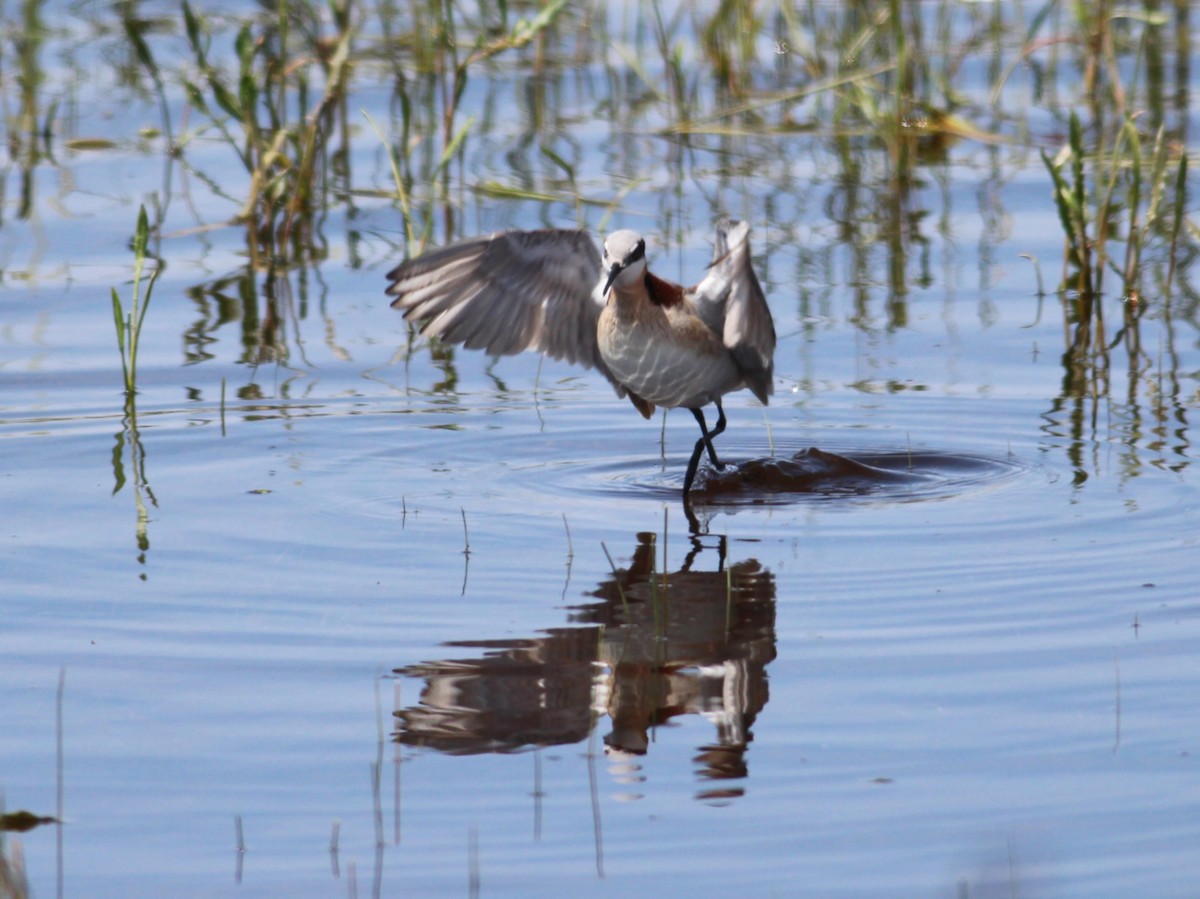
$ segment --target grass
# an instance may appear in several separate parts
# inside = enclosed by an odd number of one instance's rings
[[[470,115],[460,124],[459,110],[472,72],[497,56],[517,51],[540,39],[567,7],[567,0],[550,0],[530,19],[520,18],[507,27],[507,5],[501,4],[502,23],[495,32],[485,29],[463,34],[464,25],[449,4],[434,1],[427,7],[417,6],[415,15],[432,33],[415,58],[418,73],[424,72],[434,80],[439,100],[441,148],[437,151],[436,164],[419,179],[440,191],[442,215],[446,232],[454,233],[454,207],[444,201],[449,195],[449,165],[461,152],[467,137],[476,120]],[[427,138],[422,129],[414,129],[414,96],[405,89],[400,93],[401,129],[398,142],[394,144],[387,140],[378,125],[368,116],[373,131],[386,146],[395,188],[395,199],[401,211],[409,254],[417,255],[430,237],[435,223],[432,207],[423,217],[419,227],[412,201],[415,176],[412,167],[413,155]],[[407,86],[407,78],[400,74],[401,86]],[[555,159],[559,164],[569,168],[563,161]]]
[[[321,223],[329,211],[380,191],[356,185],[349,167],[353,148],[363,138],[355,92],[390,75],[394,89],[387,123],[371,117],[369,138],[385,149],[408,252],[417,253],[439,225],[442,238],[459,233],[453,186],[472,131],[487,126],[468,90],[474,81],[517,69],[531,77],[559,84],[584,67],[637,78],[639,93],[614,85],[610,121],[615,133],[658,128],[668,146],[706,136],[823,133],[831,140],[867,138],[886,160],[890,190],[908,192],[919,178],[918,167],[960,140],[1018,143],[1026,126],[1007,98],[1027,70],[1048,91],[1082,70],[1081,106],[1127,110],[1143,97],[1139,85],[1124,85],[1116,74],[1151,46],[1162,57],[1173,48],[1161,46],[1166,15],[1149,2],[1140,8],[1047,2],[1028,14],[1019,6],[944,1],[936,4],[762,4],[730,0],[711,6],[646,0],[633,8],[626,27],[603,7],[550,0],[520,7],[429,0],[401,8],[386,0],[299,0],[231,18],[182,1],[178,31],[139,15],[136,4],[119,5],[119,28],[158,108],[169,151],[188,175],[210,185],[236,207],[229,218],[206,227],[244,226],[249,262],[255,269],[320,264],[329,251]],[[467,185],[501,200],[604,206],[606,198],[583,198],[575,177],[581,160],[548,130],[534,136],[543,161],[566,180],[551,188],[480,178]],[[216,140],[224,144],[247,180],[235,186],[197,151]],[[959,85],[969,63],[988,58],[986,91],[969,96]],[[38,95],[34,84],[13,133],[36,134]],[[181,92],[186,101],[182,115],[173,115]],[[552,124],[553,108],[535,111]],[[38,35],[45,29],[31,21],[26,31]]]
[[[1141,261],[1156,236],[1167,238],[1171,274],[1180,237],[1186,199],[1187,154],[1177,151],[1173,164],[1169,159],[1163,128],[1159,127],[1149,154],[1145,152],[1135,119],[1126,119],[1110,149],[1090,152],[1085,146],[1080,118],[1072,111],[1068,141],[1053,159],[1043,149],[1042,158],[1052,180],[1053,197],[1064,233],[1064,273],[1061,287],[1091,298],[1102,294],[1106,268],[1121,279],[1124,298],[1135,301],[1140,295]],[[1118,239],[1117,232],[1123,233],[1124,258],[1114,258],[1108,247]],[[1157,226],[1168,217],[1172,224],[1165,236]]]
[[[1141,312],[1173,301],[1196,303],[1190,268],[1200,235],[1187,207],[1186,119],[1171,101],[1188,88],[1187,73],[1161,60],[1191,60],[1192,15],[1186,3],[1097,4],[860,3],[642,2],[621,10],[555,0],[509,3],[367,0],[292,0],[233,14],[182,1],[176,18],[147,16],[134,1],[88,12],[105,78],[127,87],[159,121],[136,146],[161,150],[165,175],[142,198],[150,237],[243,233],[245,265],[187,289],[192,301],[218,318],[200,321],[187,335],[188,361],[205,361],[212,330],[226,320],[241,323],[245,365],[286,361],[317,270],[335,253],[354,269],[369,266],[372,245],[396,258],[475,230],[464,211],[473,205],[496,213],[532,207],[558,225],[569,208],[579,225],[602,229],[617,208],[653,215],[661,246],[684,245],[697,218],[738,206],[771,226],[773,243],[796,248],[798,269],[814,275],[800,291],[826,291],[823,280],[840,279],[859,292],[850,321],[861,329],[907,327],[912,288],[937,283],[927,255],[933,229],[953,242],[950,191],[937,209],[938,191],[987,153],[1001,185],[1030,153],[1046,150],[1047,205],[1058,205],[1064,234],[1064,274],[1059,284],[1075,347],[1103,355],[1114,338],[1103,323],[1105,286],[1116,276],[1126,303],[1115,334],[1134,335]],[[15,215],[27,219],[36,207],[37,170],[67,152],[110,152],[122,142],[76,132],[43,72],[55,37],[35,0],[26,0],[7,26],[0,61],[14,76],[4,87],[8,160],[22,175]],[[136,295],[129,310],[117,309],[127,390],[135,390],[137,349],[148,303]],[[358,228],[364,204],[394,203],[396,229]],[[1005,210],[983,209],[986,242],[1000,243]],[[452,352],[432,348],[448,373],[441,389],[455,390]],[[1031,107],[1061,118],[1061,136],[1030,117]],[[711,209],[690,209],[683,199],[698,193]],[[600,167],[586,154],[597,145],[610,155]],[[195,226],[180,230],[181,202]],[[520,129],[504,126],[505,115],[521,116]],[[796,162],[820,159],[818,174]],[[600,128],[607,140],[578,138]],[[984,149],[956,156],[961,145]]]
[[[1095,401],[1106,396],[1117,349],[1127,356],[1128,378],[1160,398],[1179,395],[1180,342],[1191,332],[1171,326],[1143,346],[1145,320],[1195,321],[1200,299],[1192,273],[1200,232],[1189,210],[1186,97],[1195,23],[1187,3],[983,4],[945,0],[934,3],[667,3],[644,0],[624,11],[552,0],[515,4],[423,2],[401,6],[387,0],[295,0],[231,16],[181,2],[176,22],[145,17],[132,2],[98,14],[96,30],[157,119],[159,137],[138,144],[163,149],[164,179],[141,199],[132,300],[113,299],[127,397],[137,392],[138,353],[157,266],[143,279],[150,239],[222,232],[242,239],[245,264],[184,290],[201,314],[184,336],[186,361],[207,362],[218,326],[241,327],[239,364],[296,363],[296,378],[310,365],[297,338],[325,264],[368,270],[478,229],[471,209],[502,222],[533,209],[547,224],[605,228],[614,211],[647,215],[662,253],[693,243],[697,220],[731,210],[769,225],[770,242],[783,252],[763,254],[765,279],[794,290],[801,328],[815,342],[832,300],[844,290],[848,325],[865,333],[906,329],[914,322],[911,297],[943,282],[930,248],[956,244],[964,194],[951,186],[961,176],[980,182],[978,253],[985,273],[1035,249],[1005,230],[1012,217],[997,189],[1042,155],[1045,210],[1056,210],[1064,239],[1060,278],[1043,250],[1036,265],[1038,304],[1052,286],[1063,316],[1063,396]],[[0,50],[13,100],[4,106],[11,162],[22,174],[18,217],[33,215],[38,167],[67,152],[112,152],[102,139],[70,132],[41,69],[51,35],[33,0],[27,0]],[[443,373],[433,392],[460,390],[454,350],[409,335],[396,360],[424,352]],[[132,402],[123,441],[142,463]],[[184,233],[178,229],[181,201],[197,222]],[[263,395],[254,383],[235,390],[245,399]],[[114,463],[118,490],[126,469]]]
[[[143,280],[148,252],[150,232],[147,214],[144,205],[139,211],[132,243],[134,256],[133,277],[133,290],[128,313],[115,287],[111,293],[112,308],[122,367],[125,394],[128,399],[136,394],[138,352],[141,341],[145,317],[148,310],[154,285],[161,269],[156,265],[146,281],[143,294]]]
[[[1078,26],[1093,51],[1083,68],[1084,104],[1068,113],[1067,140],[1054,156],[1041,151],[1063,235],[1063,271],[1058,291],[1064,311],[1066,392],[1093,396],[1106,392],[1109,351],[1120,342],[1128,348],[1131,373],[1148,368],[1150,360],[1141,347],[1139,323],[1149,301],[1169,308],[1186,218],[1188,157],[1183,146],[1169,139],[1163,110],[1150,103],[1144,111],[1132,108],[1148,58],[1162,50],[1156,45],[1169,21],[1155,9],[1130,10],[1103,3],[1077,8]],[[1110,341],[1105,320],[1105,285],[1108,274],[1120,280],[1121,325]],[[1130,48],[1131,74],[1123,77],[1118,45],[1123,43]]]
[[[322,259],[322,245],[315,230],[316,217],[329,203],[321,194],[327,188],[332,139],[343,126],[353,44],[356,33],[354,0],[328,4],[329,33],[324,33],[314,7],[278,3],[273,16],[241,21],[233,41],[233,72],[214,62],[212,28],[207,18],[183,0],[182,15],[193,75],[185,73],[181,82],[191,105],[223,139],[250,179],[235,221],[246,226],[251,263],[255,269]]]

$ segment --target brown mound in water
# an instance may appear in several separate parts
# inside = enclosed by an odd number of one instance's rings
[[[920,456],[903,453],[892,453],[873,456],[870,464],[816,448],[799,451],[790,458],[753,459],[727,466],[722,472],[707,468],[697,487],[702,495],[713,498],[734,493],[778,494],[783,493],[839,494],[862,495],[892,489],[925,485],[936,479],[936,475],[921,470],[927,460]]]

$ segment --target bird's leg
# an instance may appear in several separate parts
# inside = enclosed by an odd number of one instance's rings
[[[726,419],[722,404],[718,398],[715,402],[718,412],[718,421],[715,427],[709,434],[710,439],[709,446],[710,455],[718,468],[723,468],[723,464],[717,463],[715,457],[712,457],[712,453],[711,439],[723,433],[726,428]]]
[[[711,439],[723,432],[726,425],[726,418],[719,400],[716,404],[719,414],[718,421],[715,428],[710,432],[707,427],[706,421],[701,408],[692,408],[691,411],[699,424],[702,436],[696,443],[686,471],[683,493],[685,500],[693,483],[701,455],[707,450],[710,460],[718,470],[724,469],[724,465],[717,457]]]
[[[718,410],[719,416],[715,428],[710,432],[707,427],[702,408],[695,408],[691,410],[700,427],[702,436],[697,443],[696,455],[698,456],[701,448],[706,448],[710,459],[715,467],[719,470],[724,469],[724,464],[717,458],[711,439],[723,433],[726,427],[726,417],[719,399],[715,404]]]
[[[683,497],[686,509],[688,505],[688,495],[693,483],[698,466],[699,461],[704,449],[704,438],[697,441],[686,471],[683,489]]]

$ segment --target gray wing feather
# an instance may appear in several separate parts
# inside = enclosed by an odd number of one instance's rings
[[[773,390],[773,360],[776,338],[772,317],[761,286],[753,269],[749,241],[749,224],[745,222],[723,222],[717,225],[713,261],[705,277],[693,290],[693,300],[701,317],[722,339],[723,344],[730,350],[749,387],[764,405]]]
[[[422,333],[494,355],[509,355],[530,349],[599,370],[612,380],[600,357],[596,329],[601,307],[592,299],[592,291],[600,276],[601,256],[586,231],[551,229],[545,230],[500,232],[427,252],[394,268],[388,275],[392,307],[403,311],[406,318],[420,322]]]

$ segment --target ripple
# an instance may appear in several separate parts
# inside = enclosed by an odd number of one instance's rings
[[[593,421],[572,421],[568,427],[545,432],[538,428],[470,429],[455,434],[453,441],[423,429],[376,428],[361,420],[364,431],[355,451],[338,458],[334,467],[362,473],[361,490],[329,498],[322,508],[336,515],[394,518],[406,510],[444,508],[453,513],[467,496],[503,503],[520,502],[521,508],[559,510],[564,500],[677,502],[688,462],[677,439],[665,454],[653,436],[623,425],[598,427]],[[893,443],[879,447],[852,446],[842,440],[802,449],[795,443],[764,456],[760,442],[735,437],[717,448],[727,467],[719,472],[703,459],[691,496],[693,505],[731,508],[859,501],[910,502],[955,497],[1014,480],[1034,467],[1010,454],[931,449],[911,450]],[[345,441],[344,426],[338,426],[338,441]]]

